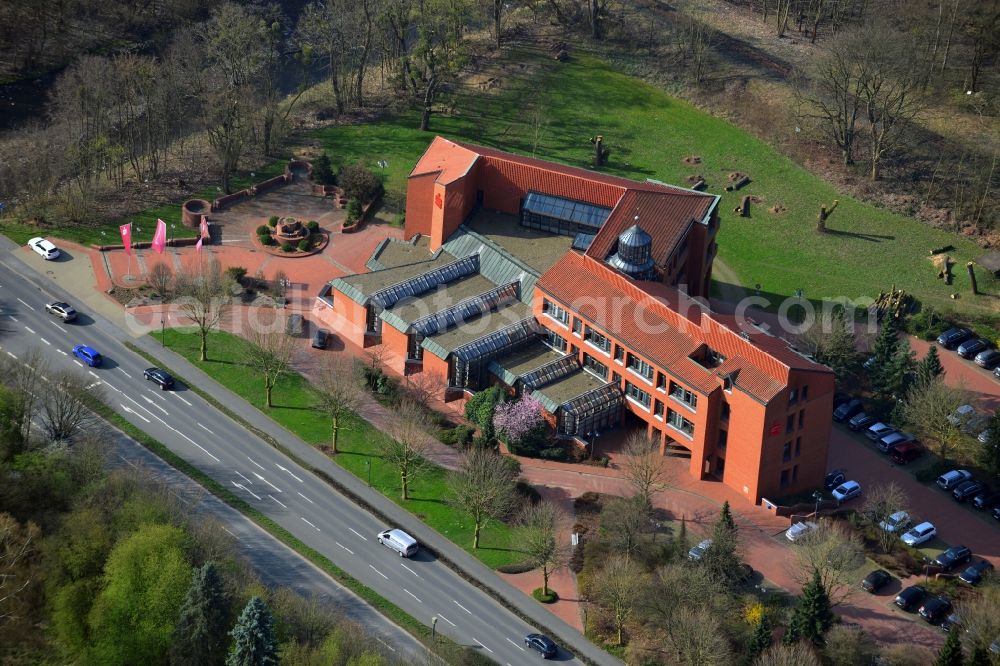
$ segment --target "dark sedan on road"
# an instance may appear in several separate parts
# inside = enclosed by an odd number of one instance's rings
[[[953,546],[944,551],[932,562],[946,571],[950,571],[959,565],[969,562],[972,557],[972,553],[970,549],[962,544],[958,546]]]
[[[158,385],[163,390],[169,390],[174,388],[175,382],[174,378],[167,372],[157,367],[146,368],[143,373],[144,377],[147,381],[151,381]]]
[[[834,420],[838,422],[843,422],[863,411],[864,407],[862,401],[859,399],[853,399],[848,402],[841,405],[834,410],[833,415]]]
[[[981,352],[975,356],[974,362],[979,366],[988,369],[992,369],[1000,363],[1000,350],[990,349]]]
[[[547,659],[556,656],[557,652],[556,644],[548,637],[542,634],[533,633],[526,636],[524,640],[525,646],[532,650],[539,652],[543,658]]]
[[[993,570],[993,564],[986,560],[981,560],[966,568],[959,576],[960,580],[972,586],[978,585],[982,581],[983,577]]]
[[[849,429],[856,432],[867,428],[876,422],[876,417],[865,412],[861,412],[850,419],[848,423]]]
[[[941,334],[937,339],[938,344],[947,349],[950,349],[960,344],[972,336],[972,331],[964,328],[952,328]]]
[[[891,581],[892,577],[888,572],[882,569],[878,569],[868,574],[862,581],[861,585],[863,589],[871,593],[875,593]]]
[[[980,338],[974,338],[976,339],[967,340],[959,345],[956,352],[962,357],[966,359],[973,358],[981,352],[987,350],[989,347],[989,343],[987,340]]]
[[[829,491],[837,487],[846,481],[847,478],[844,470],[838,469],[834,469],[825,476],[824,483],[824,488]]]
[[[984,490],[983,484],[977,481],[966,481],[957,486],[952,493],[955,500],[959,502],[963,502],[974,497]]]
[[[927,595],[926,589],[919,585],[913,585],[902,590],[897,596],[894,601],[895,605],[905,611],[913,611]]]
[[[972,505],[978,510],[985,510],[991,508],[1000,504],[1000,492],[985,489],[975,496],[972,501]]]
[[[952,604],[946,597],[940,596],[936,596],[928,599],[922,604],[918,611],[920,616],[927,622],[931,624],[935,624],[943,619],[951,612]]]
[[[319,328],[315,332],[312,338],[311,345],[313,348],[320,349],[326,349],[329,333],[326,329]]]

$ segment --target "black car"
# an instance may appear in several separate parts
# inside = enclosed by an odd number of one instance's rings
[[[859,399],[853,399],[836,408],[833,413],[834,420],[838,422],[843,422],[863,411],[864,407],[862,401]]]
[[[974,497],[984,490],[984,485],[977,481],[970,480],[959,484],[953,491],[953,496],[956,501],[963,502]]]
[[[990,349],[981,352],[975,356],[974,362],[981,367],[988,369],[992,369],[1000,363],[1000,350]]]
[[[952,603],[946,597],[940,596],[931,597],[924,602],[919,609],[919,615],[927,622],[933,624],[938,622],[945,618],[952,610]]]
[[[143,374],[145,379],[149,381],[153,381],[156,384],[163,390],[168,390],[174,388],[175,382],[174,378],[167,372],[159,368],[152,367],[145,370]]]
[[[857,414],[849,420],[848,425],[849,429],[853,431],[859,431],[867,428],[876,422],[876,417],[865,412]]]
[[[76,319],[77,313],[72,306],[64,302],[56,301],[56,302],[46,303],[45,308],[46,312],[55,316],[66,322],[70,322]]]
[[[326,329],[319,328],[315,332],[312,338],[311,347],[319,349],[326,349],[329,333]]]
[[[913,611],[927,595],[926,589],[919,585],[913,585],[902,590],[894,600],[895,605],[905,611]]]
[[[972,336],[972,331],[962,328],[953,328],[944,332],[937,338],[937,342],[946,349],[950,349],[960,344]]]
[[[543,658],[547,658],[554,657],[557,653],[557,648],[555,643],[548,637],[542,634],[533,633],[526,636],[524,640],[526,647],[540,653]]]
[[[972,505],[978,510],[985,510],[1000,504],[1000,492],[992,491],[988,489],[985,489],[975,496],[972,501]]]
[[[994,568],[991,562],[985,560],[981,560],[966,568],[959,576],[960,580],[972,586],[978,585],[982,580],[984,576]]]
[[[959,565],[970,561],[972,557],[972,551],[963,545],[953,546],[943,552],[934,560],[933,564],[940,566],[946,571],[950,571]]]
[[[973,358],[981,352],[989,348],[989,343],[987,340],[980,338],[967,340],[959,345],[956,352],[962,357],[968,359]]]
[[[878,569],[873,571],[864,578],[861,584],[863,589],[871,593],[875,593],[891,581],[892,577],[886,570]]]
[[[840,469],[831,470],[825,477],[824,482],[824,488],[829,491],[837,487],[846,481],[847,479],[845,471]]]

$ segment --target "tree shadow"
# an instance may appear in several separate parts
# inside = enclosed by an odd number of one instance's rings
[[[896,237],[892,235],[887,235],[864,233],[844,231],[827,227],[824,232],[826,234],[837,236],[853,238],[878,243],[884,240],[895,240]]]

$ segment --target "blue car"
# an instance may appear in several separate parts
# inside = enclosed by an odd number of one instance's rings
[[[88,346],[84,345],[78,345],[73,348],[72,352],[74,356],[86,364],[91,367],[98,367],[103,363],[103,358],[99,352]]]
[[[964,328],[952,328],[941,334],[937,339],[938,344],[947,349],[953,348],[973,336],[972,331]]]

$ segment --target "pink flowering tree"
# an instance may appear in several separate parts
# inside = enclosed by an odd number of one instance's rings
[[[540,402],[525,394],[519,400],[498,404],[494,412],[493,423],[494,427],[499,436],[510,446],[516,446],[530,434],[536,432],[543,427],[544,423]]]

